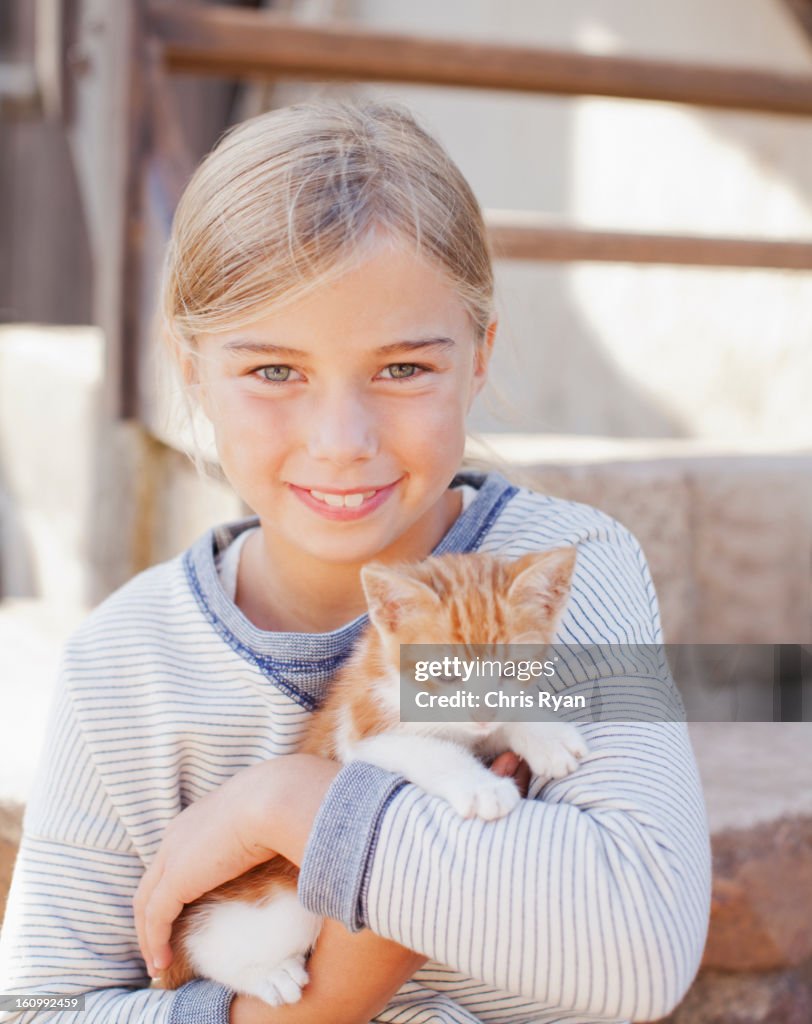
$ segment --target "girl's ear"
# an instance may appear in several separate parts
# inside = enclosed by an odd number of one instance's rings
[[[489,364],[493,349],[498,323],[495,317],[488,325],[482,342],[476,349],[473,375],[471,400],[469,407],[475,397],[482,389],[486,381]]]
[[[180,372],[184,388],[189,392],[193,403],[201,407],[207,419],[212,420],[207,391],[200,377],[197,353],[176,343],[174,347],[174,356]]]
[[[183,353],[178,356],[179,365],[184,386],[188,388],[198,385],[198,376],[194,359],[189,353]]]

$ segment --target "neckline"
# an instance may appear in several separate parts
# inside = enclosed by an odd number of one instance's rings
[[[219,550],[215,550],[213,555],[222,587],[229,599],[235,601],[237,579],[242,551],[248,538],[259,529],[258,525],[249,525],[224,547]],[[461,513],[464,512],[479,492],[468,483],[461,483],[458,488],[462,493],[462,500]]]
[[[330,632],[321,633],[269,632],[260,629],[249,621],[224,591],[214,557],[241,533],[260,523],[256,515],[208,529],[183,555],[183,565],[188,583],[201,609],[213,627],[233,648],[267,672],[280,669],[312,672],[318,664],[330,672],[348,655],[356,638],[365,627],[368,617],[366,613]],[[476,550],[503,506],[519,490],[497,472],[466,471],[456,474],[450,487],[466,483],[477,489],[477,493],[432,551],[431,555]]]

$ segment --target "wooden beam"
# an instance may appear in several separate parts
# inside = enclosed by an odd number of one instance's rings
[[[812,242],[727,238],[606,231],[565,226],[541,215],[504,211],[486,211],[486,221],[495,258],[557,262],[587,261],[719,267],[729,267],[812,271]]]
[[[276,78],[291,77],[413,83],[567,95],[586,95],[685,103],[697,106],[779,114],[812,116],[812,77],[755,70],[571,53],[524,46],[441,39],[375,31],[343,23],[304,25],[274,12],[234,9],[221,6],[190,6],[155,0],[148,7],[147,28],[164,43],[169,70],[243,78]]]

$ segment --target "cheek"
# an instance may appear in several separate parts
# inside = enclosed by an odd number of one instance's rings
[[[258,457],[270,457],[285,450],[290,440],[291,418],[284,413],[283,403],[270,401],[254,396],[229,394],[222,396],[218,405],[218,416],[213,423],[219,451],[237,463],[246,463]]]
[[[413,410],[404,429],[404,436],[408,435],[411,443],[425,452],[430,461],[448,454],[451,450],[456,451],[464,441],[465,433],[466,407],[461,394],[456,391],[450,391],[442,396],[435,396],[433,400],[424,404],[421,408]]]

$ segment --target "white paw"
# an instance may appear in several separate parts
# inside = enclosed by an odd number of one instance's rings
[[[588,753],[588,746],[576,726],[562,723],[546,724],[544,735],[534,737],[531,748],[524,757],[534,774],[545,779],[557,779],[565,777],[576,770],[579,760]]]
[[[266,971],[262,976],[256,975],[249,994],[256,995],[272,1006],[276,1007],[296,1002],[301,998],[301,991],[308,981],[308,975],[305,969],[303,955],[287,959],[274,968]]]
[[[512,779],[489,774],[490,778],[483,779],[479,773],[467,774],[463,776],[456,776],[448,780],[443,793],[445,798],[463,818],[479,817],[485,820],[494,820],[505,816],[517,805],[521,798],[518,790]]]

